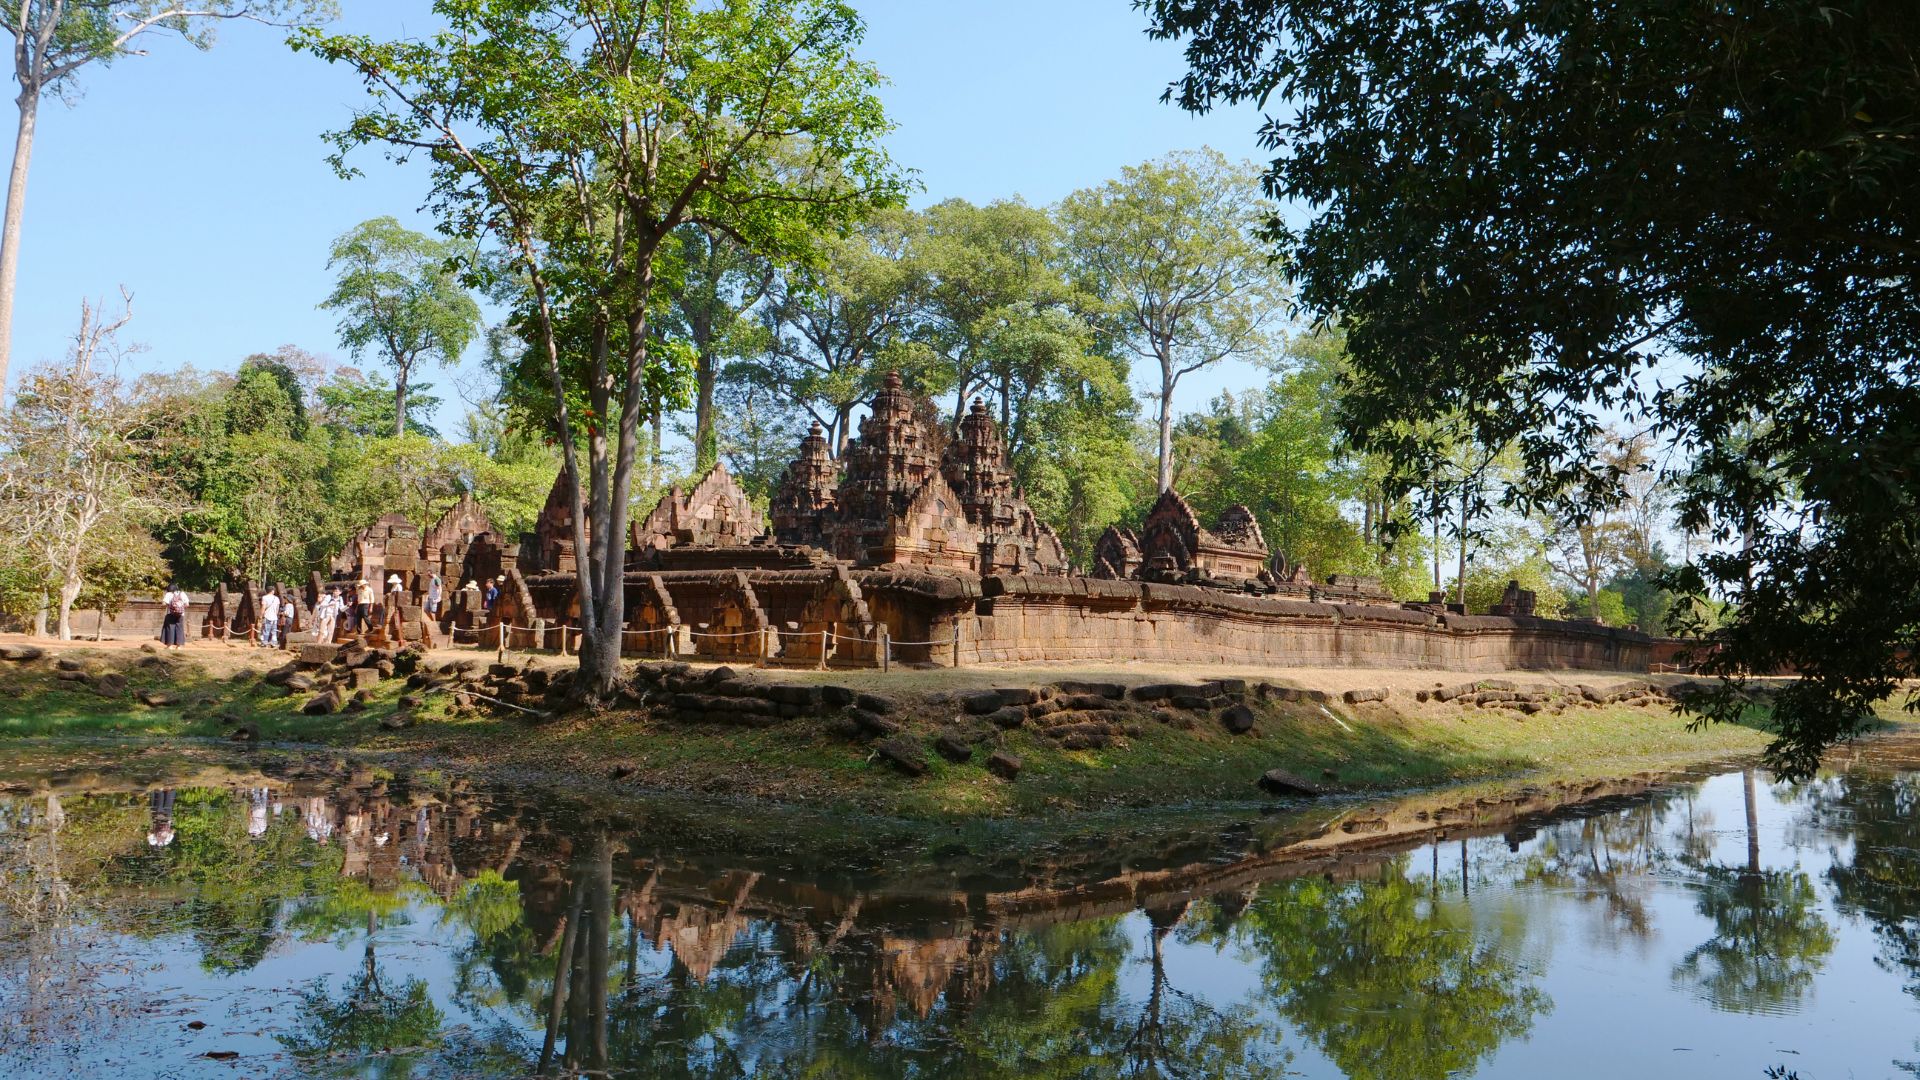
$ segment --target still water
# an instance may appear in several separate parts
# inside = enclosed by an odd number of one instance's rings
[[[1741,768],[1505,797],[1477,791],[1279,815],[1251,807],[1149,826],[1121,818],[1025,837],[925,834],[879,822],[718,819],[687,805],[588,801],[526,785],[490,787],[312,759],[16,765],[0,808],[0,1074],[11,1076],[504,1076],[593,1074],[644,1077],[1650,1077],[1920,1077],[1920,744],[1886,743],[1851,754],[1814,782],[1789,785]]]

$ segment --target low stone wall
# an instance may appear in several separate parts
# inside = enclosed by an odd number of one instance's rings
[[[165,608],[158,596],[128,598],[118,615],[104,618],[98,610],[76,608],[70,616],[75,639],[159,639]],[[200,637],[212,595],[204,593],[189,594],[191,605],[185,617],[185,636],[190,639]],[[23,632],[29,627],[26,620],[15,620],[0,627],[11,632]]]
[[[961,632],[961,663],[1118,660],[1479,671],[1512,669],[1647,670],[1651,638],[1638,632],[1588,623],[1512,617],[1442,615],[1396,606],[1345,604],[1277,599],[1194,587],[1073,578],[987,578],[974,614],[955,614]],[[934,627],[934,638],[952,634],[949,627]]]
[[[888,629],[897,663],[954,664],[953,634],[959,632],[959,664],[1059,661],[1136,661],[1479,671],[1516,669],[1648,671],[1651,638],[1639,632],[1589,623],[1518,617],[1439,615],[1420,608],[1277,598],[1214,589],[1078,577],[989,577],[892,570],[851,572],[874,624]],[[819,632],[809,613],[835,585],[831,570],[760,570],[735,573],[680,571],[628,575],[628,611],[639,612],[656,580],[669,596],[681,626],[704,633],[730,632],[742,627]],[[527,580],[536,612],[553,624],[573,593],[573,575],[542,575]],[[834,663],[870,665],[873,655],[844,643]],[[750,656],[754,649],[727,651],[702,638],[697,652],[724,658]],[[658,635],[629,646],[638,655],[659,655]],[[799,650],[790,636],[782,639],[794,659],[817,659],[817,651]],[[750,593],[753,617],[742,617]]]

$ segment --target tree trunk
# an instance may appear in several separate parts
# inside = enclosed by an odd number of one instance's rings
[[[695,474],[703,474],[718,462],[717,432],[714,416],[714,397],[717,380],[717,361],[704,347],[697,358],[696,371],[695,434]]]
[[[583,649],[581,669],[591,693],[603,699],[612,697],[618,683],[625,617],[624,566],[634,463],[640,452],[640,426],[645,396],[643,392],[648,321],[644,308],[628,319],[628,348],[614,462],[605,504],[605,530],[595,521],[594,535],[596,559],[583,568],[583,573],[593,573],[598,602],[599,642],[590,657]],[[638,274],[638,295],[649,296],[654,284],[653,267],[647,264]],[[651,402],[652,416],[659,417],[659,403]]]
[[[58,595],[57,626],[58,638],[63,641],[73,641],[72,607],[83,588],[83,580],[75,569],[69,568],[61,584]]]
[[[30,635],[37,638],[43,638],[47,636],[51,600],[47,593],[43,591],[40,595],[32,620],[30,628]]]
[[[1743,770],[1743,785],[1745,820],[1747,839],[1747,874],[1756,877],[1761,873],[1760,860],[1760,845],[1757,822],[1757,810],[1755,788],[1755,771],[1750,768]]]
[[[850,434],[852,404],[844,404],[837,408],[833,434],[833,456],[837,461],[843,457]]]
[[[36,124],[39,95],[36,89],[23,91],[18,100],[19,121],[3,220],[0,224],[0,400],[4,400],[6,379],[10,358],[11,330],[26,190]]]
[[[1466,487],[1463,482],[1459,526],[1459,536],[1457,578],[1456,582],[1457,602],[1464,609],[1466,602],[1465,594],[1468,551],[1469,500]]]
[[[1173,370],[1171,357],[1163,353],[1161,357],[1162,383],[1159,405],[1158,426],[1159,444],[1158,491],[1163,494],[1172,488],[1171,407],[1171,399],[1177,378]]]
[[[396,417],[394,433],[395,437],[403,436],[406,432],[408,386],[409,380],[408,366],[396,363],[396,377],[394,394]]]

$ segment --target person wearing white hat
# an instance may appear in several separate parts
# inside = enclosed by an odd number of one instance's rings
[[[353,629],[355,633],[365,634],[370,628],[371,611],[374,598],[374,592],[370,583],[365,578],[359,578],[354,585]]]
[[[399,574],[395,573],[387,577],[385,600],[385,616],[383,630],[390,644],[398,645],[403,640],[403,623],[402,610],[405,601],[404,584]]]

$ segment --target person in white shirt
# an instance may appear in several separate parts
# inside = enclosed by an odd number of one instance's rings
[[[333,641],[338,620],[344,606],[336,589],[330,587],[320,599],[314,610],[316,630],[316,641],[325,644]]]
[[[279,618],[281,602],[277,592],[270,589],[263,592],[261,599],[258,645],[262,647],[271,647],[275,645],[279,628]]]
[[[438,618],[442,597],[442,578],[438,573],[434,573],[430,577],[426,598],[425,609],[428,618]]]

